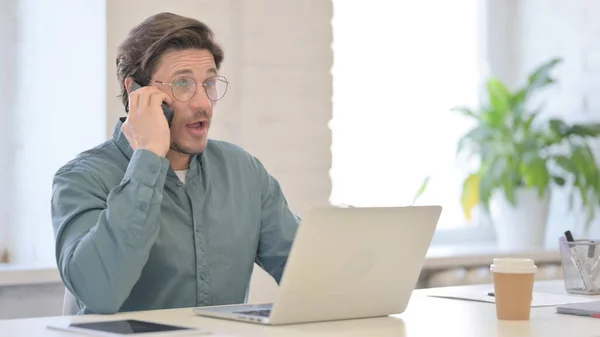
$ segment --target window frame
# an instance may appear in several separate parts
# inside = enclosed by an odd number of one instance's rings
[[[12,207],[12,199],[10,193],[12,189],[12,184],[11,180],[13,167],[12,167],[14,151],[13,130],[13,120],[12,116],[14,108],[14,93],[10,90],[14,88],[13,83],[16,76],[17,53],[16,48],[10,48],[17,43],[17,24],[16,20],[17,12],[17,0],[7,0],[1,2],[0,13],[0,45],[7,46],[0,54],[0,72],[6,76],[0,77],[0,103],[1,101],[4,109],[0,109],[0,158],[3,158],[0,162],[0,263],[9,261],[3,261],[6,254],[10,255],[10,214]]]
[[[481,63],[481,72],[483,76],[489,75],[490,72],[494,73],[498,71],[499,66],[496,61],[492,59],[493,55],[499,50],[506,53],[504,45],[494,40],[494,32],[500,28],[504,28],[510,24],[502,20],[498,20],[495,13],[499,10],[503,12],[514,10],[513,5],[506,3],[489,3],[486,1],[481,1],[477,3],[478,19],[478,58]],[[454,229],[448,229],[436,230],[432,241],[432,245],[455,245],[479,243],[488,244],[495,244],[496,242],[494,226],[490,215],[482,211],[478,221],[472,226],[465,225]],[[477,93],[480,103],[484,95],[484,87],[480,86]]]
[[[55,4],[38,1],[7,0],[0,2],[0,42],[5,47],[0,54],[0,71],[7,75],[0,78],[0,99],[3,105],[0,114],[0,177],[0,256],[7,249],[11,264],[22,265],[37,264],[54,265],[54,238],[49,206],[52,176],[58,168],[79,153],[106,140],[106,48],[106,44],[94,42],[106,38],[106,15],[99,10],[106,10],[106,0],[98,0],[83,4],[63,1]],[[60,38],[74,26],[89,24],[75,34],[86,34],[88,40],[76,46]],[[75,75],[81,83],[89,83],[85,86],[73,86],[68,105],[62,99],[58,99],[73,82]],[[33,120],[32,128],[43,129],[43,133],[32,134],[22,126]],[[46,26],[33,25],[39,16],[49,17]],[[76,129],[82,122],[99,127],[92,132],[84,128]],[[46,63],[61,64],[65,59],[71,67],[47,67]],[[50,114],[39,109],[40,103],[58,113]],[[56,153],[44,150],[60,143],[61,149]],[[63,58],[64,46],[72,47],[74,52]],[[64,13],[65,5],[71,9],[63,19],[54,14]],[[23,89],[30,90],[31,99],[24,98]],[[92,71],[82,73],[77,70],[89,67]],[[47,53],[43,60],[32,56]],[[40,69],[48,70],[48,74],[40,73]],[[40,152],[38,156],[29,155],[36,151]],[[33,52],[26,49],[35,46]],[[98,49],[89,49],[91,44]]]

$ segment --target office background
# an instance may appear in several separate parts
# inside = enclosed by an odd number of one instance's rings
[[[301,215],[310,207],[332,204],[373,205],[408,205],[424,176],[437,176],[419,203],[440,203],[446,208],[434,245],[467,245],[478,242],[494,243],[493,229],[476,221],[469,222],[462,216],[459,199],[461,170],[454,166],[455,143],[468,124],[448,111],[454,105],[476,104],[482,79],[494,74],[510,85],[518,85],[532,68],[552,57],[563,57],[565,61],[556,71],[561,84],[546,94],[553,98],[546,111],[572,122],[597,120],[600,115],[600,16],[600,4],[593,0],[424,1],[234,0],[119,1],[113,0],[4,0],[0,5],[0,71],[5,75],[0,78],[0,225],[0,251],[10,265],[46,267],[54,265],[53,235],[49,217],[50,178],[57,168],[79,152],[105,140],[111,134],[117,118],[124,115],[115,78],[115,51],[129,29],[146,17],[162,10],[195,17],[210,25],[226,51],[222,73],[232,82],[226,97],[218,106],[210,136],[239,144],[261,159],[282,185],[292,207]],[[0,315],[41,315],[54,312],[64,290],[58,282],[0,286]],[[560,232],[578,223],[579,215],[567,213],[566,195],[555,192],[545,241],[551,248]],[[271,296],[273,289],[270,280],[258,271],[257,298]],[[31,312],[32,303],[38,303],[38,312]],[[600,231],[596,220],[591,228]],[[28,268],[35,279],[35,267]]]

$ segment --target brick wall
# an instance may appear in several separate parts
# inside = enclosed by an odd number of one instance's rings
[[[307,1],[248,0],[213,1],[181,0],[174,2],[140,0],[132,1],[108,0],[108,8],[107,75],[108,81],[108,134],[112,133],[115,120],[125,112],[117,99],[118,87],[115,78],[114,58],[117,46],[131,27],[150,15],[162,11],[168,11],[197,18],[207,23],[215,32],[217,39],[224,45],[225,57],[222,72],[231,83],[226,97],[217,105],[211,137],[230,141],[240,145],[260,159],[271,173],[279,180],[294,210],[301,214],[310,206],[328,204],[330,189],[329,171],[331,164],[331,133],[327,124],[331,117],[331,99],[332,91],[330,70],[333,58],[331,47],[332,35],[331,28],[332,6],[330,1],[317,0]]]
[[[329,173],[331,165],[331,131],[327,126],[332,114],[331,102],[332,90],[331,68],[333,60],[331,23],[332,13],[331,1],[324,0],[283,1],[277,0],[226,0],[212,1],[190,0],[165,1],[161,0],[107,0],[107,108],[107,136],[112,134],[116,119],[124,114],[120,101],[115,98],[119,93],[116,81],[114,60],[117,47],[132,27],[150,15],[164,11],[195,17],[209,25],[224,48],[225,58],[221,72],[231,82],[225,98],[217,104],[210,137],[230,141],[243,147],[262,161],[271,174],[278,179],[294,211],[301,215],[311,206],[328,205],[331,188]],[[249,301],[254,303],[273,301],[276,289],[274,281],[261,269],[255,267]]]
[[[517,73],[521,79],[536,66],[552,57],[563,57],[564,63],[555,71],[561,83],[548,94],[553,96],[547,112],[560,115],[573,121],[595,119],[600,118],[600,99],[598,95],[600,88],[600,21],[597,17],[600,13],[600,2],[592,0],[554,1],[534,0],[519,2],[518,27],[519,38],[516,45]]]
[[[548,99],[546,112],[550,115],[560,116],[569,122],[600,121],[600,29],[600,2],[593,0],[554,1],[542,0],[512,1],[511,3],[516,6],[514,55],[515,64],[514,73],[521,84],[531,70],[552,57],[561,57],[565,60],[556,70],[555,74],[560,83],[548,91],[543,97]],[[567,196],[563,190],[554,190],[547,235],[547,244],[555,248],[557,238],[566,230],[580,225],[580,218],[568,211]],[[596,220],[593,226],[592,233],[600,234],[600,221]],[[600,151],[596,151],[596,155],[600,157]]]

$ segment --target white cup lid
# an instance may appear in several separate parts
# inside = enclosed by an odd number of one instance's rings
[[[503,273],[536,273],[537,267],[532,259],[522,258],[495,258],[492,265],[490,267],[491,272]]]

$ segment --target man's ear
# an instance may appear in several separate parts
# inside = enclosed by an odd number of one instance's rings
[[[131,86],[134,81],[132,77],[126,77],[124,81],[124,85],[127,93],[130,94],[130,90]]]
[[[126,77],[124,80],[124,84],[126,91],[127,95],[125,96],[127,97],[125,109],[126,112],[129,112],[129,95],[131,92],[130,90],[133,83],[134,83],[134,79],[131,77]]]

